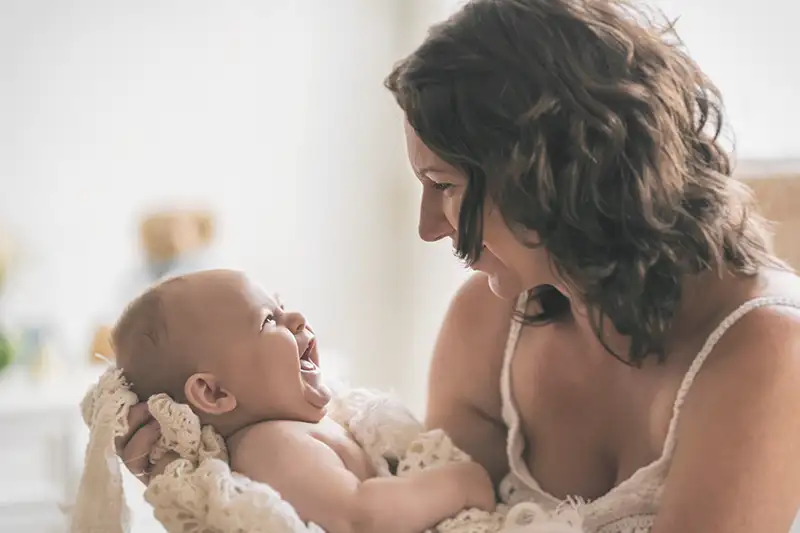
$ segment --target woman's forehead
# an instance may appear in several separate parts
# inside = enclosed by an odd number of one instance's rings
[[[405,131],[407,148],[409,160],[414,170],[418,174],[424,174],[430,172],[449,173],[455,171],[454,167],[446,162],[437,155],[421,140],[416,132],[406,119],[405,124]]]

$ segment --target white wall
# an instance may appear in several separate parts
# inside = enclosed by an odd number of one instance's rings
[[[451,242],[447,239],[437,243],[425,243],[418,238],[417,229],[420,196],[421,188],[410,170],[406,170],[407,178],[411,184],[408,207],[397,226],[407,228],[405,245],[412,265],[413,282],[409,287],[409,300],[407,304],[412,311],[411,315],[413,335],[410,351],[415,356],[409,367],[415,407],[419,410],[423,408],[427,382],[429,357],[444,315],[453,294],[470,274],[453,255]],[[405,50],[410,51],[423,40],[430,25],[444,19],[463,2],[450,0],[411,0],[409,4],[409,22]]]
[[[671,18],[679,17],[676,27],[690,53],[722,91],[736,140],[736,149],[739,159],[786,159],[800,157],[800,135],[796,134],[800,121],[800,63],[797,58],[798,49],[796,30],[800,7],[797,3],[784,0],[761,0],[757,2],[734,2],[727,0],[657,0],[651,4],[658,6]]]
[[[307,311],[328,346],[352,356],[354,380],[396,389],[421,405],[428,355],[450,295],[467,274],[451,255],[449,243],[425,244],[416,238],[418,188],[405,163],[399,113],[380,83],[392,63],[421,40],[428,25],[452,12],[460,0],[227,1],[193,0],[7,0],[0,3],[0,226],[8,225],[23,246],[22,263],[0,305],[0,322],[13,325],[42,321],[56,326],[68,356],[81,358],[94,322],[107,318],[109,304],[135,260],[135,221],[142,209],[177,199],[211,206],[220,214],[222,255],[284,292],[288,300]],[[790,29],[797,8],[781,0],[763,0],[757,7],[718,0],[658,0],[669,15],[682,15],[678,28],[695,57],[719,84],[726,98],[742,158],[789,158],[800,156],[800,137],[793,132],[800,118],[798,69]]]
[[[10,228],[24,252],[2,303],[2,322],[11,326],[43,321],[57,329],[66,356],[83,358],[93,324],[107,318],[107,309],[136,260],[136,219],[143,209],[175,200],[213,207],[221,219],[221,254],[228,264],[246,269],[287,295],[287,300],[307,312],[328,347],[354,356],[354,379],[383,387],[402,383],[402,364],[395,355],[406,353],[405,309],[395,309],[410,275],[400,261],[409,254],[394,242],[407,233],[394,224],[404,204],[393,205],[392,196],[405,172],[399,117],[381,82],[396,57],[404,35],[403,1],[338,0],[334,3],[312,1],[295,2],[164,0],[15,0],[0,3],[0,215],[0,224]]]

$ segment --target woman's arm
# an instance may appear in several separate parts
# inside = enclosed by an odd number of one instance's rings
[[[506,455],[506,429],[501,416],[501,401],[499,388],[503,354],[513,309],[513,302],[501,300],[491,292],[485,275],[479,273],[472,276],[457,292],[447,312],[434,349],[429,376],[429,386],[426,425],[430,428],[443,428],[450,436],[456,445],[470,455],[489,472],[496,485],[509,470]]]
[[[746,316],[724,336],[696,379],[684,405],[678,429],[678,441],[662,503],[653,533],[704,533],[710,531],[733,533],[787,533],[800,505],[800,319],[778,309],[763,309]]]

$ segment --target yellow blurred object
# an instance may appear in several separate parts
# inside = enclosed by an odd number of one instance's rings
[[[214,216],[212,212],[200,209],[177,208],[153,211],[143,216],[139,223],[139,244],[144,254],[147,267],[145,283],[150,283],[195,261],[213,242],[215,230]],[[90,348],[89,359],[94,364],[102,364],[105,360],[114,362],[115,358],[111,344],[111,327],[104,324],[95,330]]]
[[[100,326],[96,330],[92,341],[90,355],[90,364],[100,364],[105,363],[104,358],[108,361],[114,361],[115,359],[111,342],[111,328],[107,326]]]
[[[212,213],[202,210],[175,209],[150,213],[142,219],[140,226],[140,241],[149,262],[156,263],[167,262],[209,246],[214,236],[214,219]]]

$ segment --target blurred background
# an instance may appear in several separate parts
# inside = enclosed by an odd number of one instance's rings
[[[468,274],[452,256],[449,243],[423,244],[416,237],[418,186],[405,160],[401,116],[381,82],[394,62],[421,40],[428,25],[446,16],[461,3],[453,0],[227,0],[0,0],[0,368],[0,470],[0,531],[39,533],[64,531],[58,504],[70,502],[80,468],[85,432],[77,416],[77,402],[102,368],[93,354],[108,354],[106,332],[128,299],[161,276],[214,266],[244,269],[309,317],[325,351],[325,366],[352,383],[392,390],[420,413],[425,400],[426,368],[439,323],[453,291]],[[652,4],[679,18],[677,26],[691,53],[723,90],[736,140],[740,176],[752,180],[764,202],[781,221],[779,240],[786,255],[798,259],[795,239],[785,229],[797,220],[800,137],[795,133],[800,119],[800,69],[794,55],[794,7],[782,0],[763,0],[756,6],[719,0],[660,0]],[[137,532],[159,532],[143,506],[134,502]],[[138,484],[128,487],[135,500]]]

